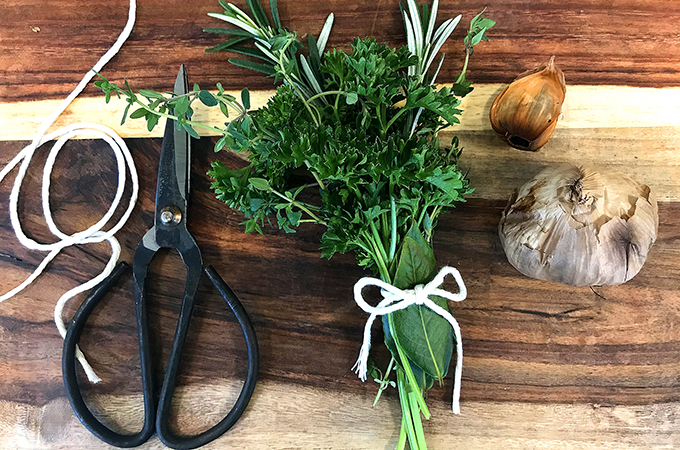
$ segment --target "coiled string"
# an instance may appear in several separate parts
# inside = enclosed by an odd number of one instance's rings
[[[68,291],[60,297],[55,307],[54,316],[57,327],[63,338],[67,334],[62,315],[63,309],[67,301],[76,295],[94,287],[110,274],[117,262],[120,254],[120,244],[114,236],[123,226],[129,217],[136,203],[139,189],[138,176],[131,154],[125,143],[116,132],[106,126],[90,123],[78,123],[61,128],[49,134],[45,134],[55,121],[83,90],[96,74],[116,55],[129,36],[134,26],[136,13],[136,0],[130,0],[127,23],[115,43],[85,75],[77,86],[55,111],[42,122],[31,143],[12,159],[0,172],[0,184],[16,166],[20,164],[10,196],[9,210],[12,227],[19,242],[28,249],[49,252],[29,277],[21,284],[0,297],[0,302],[11,298],[29,285],[44,271],[46,267],[64,248],[74,245],[108,241],[112,250],[111,256],[105,268],[98,276]],[[84,230],[68,235],[59,230],[54,222],[50,208],[49,189],[52,171],[57,155],[67,141],[75,137],[99,138],[107,142],[116,157],[118,176],[118,185],[115,196],[108,211],[98,222]],[[40,243],[30,238],[24,233],[18,213],[18,203],[21,187],[32,158],[42,144],[57,139],[48,156],[44,168],[42,184],[42,204],[44,216],[49,229],[59,240],[50,244]],[[107,231],[102,230],[114,214],[124,194],[127,170],[129,171],[132,183],[132,191],[127,209],[117,223]],[[79,348],[76,355],[91,382],[101,381],[87,361]]]

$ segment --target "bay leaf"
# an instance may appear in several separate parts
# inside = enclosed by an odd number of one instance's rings
[[[392,329],[396,337],[386,334],[386,344],[396,350],[395,344],[400,346],[408,358],[412,362],[427,375],[440,381],[446,376],[453,352],[454,337],[452,329],[448,321],[425,306],[419,305],[412,305],[404,309],[392,313]],[[426,284],[435,276],[436,262],[431,248],[416,228],[412,228],[404,239],[393,283],[399,289],[410,289],[419,284]],[[431,296],[431,300],[449,312],[447,300],[441,297]],[[387,342],[389,337],[393,342]],[[385,317],[384,322],[390,319]]]

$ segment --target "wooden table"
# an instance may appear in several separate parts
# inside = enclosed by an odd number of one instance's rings
[[[560,448],[571,449],[644,449],[680,447],[680,57],[680,3],[674,0],[566,0],[558,2],[531,0],[467,1],[443,3],[439,20],[463,12],[463,23],[488,4],[487,15],[498,22],[487,43],[476,48],[468,78],[480,83],[464,105],[466,111],[457,132],[465,149],[462,161],[477,189],[466,204],[441,218],[434,242],[438,263],[458,266],[467,282],[470,297],[452,308],[461,325],[465,351],[461,416],[450,413],[451,379],[427,396],[433,418],[425,423],[427,441],[432,449]],[[319,448],[358,449],[393,448],[401,419],[397,396],[389,391],[373,410],[376,383],[361,383],[351,371],[360,346],[361,331],[366,318],[351,299],[352,284],[363,274],[350,254],[320,260],[317,242],[323,230],[304,225],[296,235],[266,229],[264,236],[243,234],[242,217],[214,199],[204,174],[215,157],[236,168],[244,163],[228,152],[212,153],[213,138],[205,137],[195,144],[189,226],[205,255],[239,295],[255,323],[261,351],[260,381],[247,411],[235,428],[208,448]],[[508,194],[549,163],[560,161],[594,162],[619,169],[649,184],[659,200],[659,238],[640,274],[622,287],[574,288],[525,278],[508,264],[495,231]],[[53,304],[64,291],[98,274],[110,254],[107,245],[89,245],[66,249],[32,287],[0,305],[0,448],[33,449],[105,448],[74,417],[64,396],[60,362],[62,342],[53,323]],[[38,124],[73,87],[121,31],[127,14],[126,0],[109,2],[5,0],[0,5],[0,167],[25,145]],[[103,72],[112,82],[127,79],[136,87],[167,89],[180,63],[187,63],[191,81],[209,88],[219,81],[233,91],[249,85],[261,104],[272,81],[229,65],[226,53],[202,54],[220,39],[200,31],[219,24],[205,15],[219,9],[215,1],[142,0],[133,36]],[[203,281],[182,376],[175,425],[183,433],[206,429],[228,412],[244,378],[245,346],[234,319],[209,283]],[[84,350],[105,382],[86,388],[96,410],[122,430],[133,431],[141,422],[140,382],[130,280],[121,283],[94,315],[82,341]],[[565,115],[549,143],[537,154],[508,149],[491,131],[485,116],[496,93],[517,74],[547,60],[553,54],[570,84]],[[96,221],[105,210],[116,182],[113,157],[100,141],[75,141],[57,160],[51,203],[57,223],[70,233]],[[337,19],[329,45],[347,48],[352,37],[370,35],[396,46],[405,41],[396,1],[279,2],[283,21],[302,35],[319,31],[327,14],[335,11]],[[122,127],[141,175],[139,204],[119,237],[127,261],[144,231],[151,225],[160,142],[138,126]],[[185,274],[177,255],[163,254],[152,267],[151,323],[155,356],[166,362]],[[7,216],[9,179],[0,188],[0,293],[22,281],[45,255],[25,250],[15,239]],[[27,177],[20,207],[29,234],[39,240],[53,239],[40,215],[40,177],[46,151],[41,150]],[[120,119],[120,103],[107,107],[91,86],[60,121],[94,120],[114,126]],[[444,49],[448,57],[439,81],[451,81],[461,64],[462,25]],[[387,350],[376,344],[376,359],[386,361]],[[163,448],[155,437],[144,448]],[[76,310],[76,300],[67,307],[67,315]]]

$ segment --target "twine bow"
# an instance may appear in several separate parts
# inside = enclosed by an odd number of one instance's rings
[[[453,397],[452,409],[455,414],[460,414],[460,407],[459,403],[463,361],[461,332],[456,319],[447,311],[431,300],[428,296],[433,295],[445,298],[452,301],[459,302],[465,299],[467,295],[466,287],[458,270],[452,267],[447,266],[442,268],[432,281],[424,285],[416,285],[414,289],[402,290],[379,279],[365,276],[354,285],[354,298],[357,305],[370,315],[364,329],[363,343],[358,359],[353,368],[361,380],[365,381],[367,377],[367,362],[371,344],[371,328],[374,321],[377,317],[403,309],[413,305],[420,305],[425,306],[448,321],[455,332],[457,359],[454,378]],[[380,287],[383,300],[375,307],[368,304],[362,296],[362,290],[369,285]],[[443,284],[445,277],[450,274],[455,278],[459,289],[459,293],[454,293],[438,288]]]

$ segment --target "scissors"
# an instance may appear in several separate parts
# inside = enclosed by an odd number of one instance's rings
[[[246,379],[239,396],[232,409],[223,420],[208,430],[195,436],[179,436],[170,431],[168,419],[178,371],[191,318],[195,298],[203,266],[201,251],[186,226],[190,168],[190,137],[184,129],[178,129],[173,120],[168,119],[163,139],[158,174],[154,225],[144,236],[135,251],[132,265],[137,328],[138,332],[144,405],[144,426],[138,433],[127,435],[114,432],[95,417],[85,403],[76,378],[76,347],[88,318],[100,301],[130,265],[124,262],[119,263],[108,277],[97,286],[83,302],[70,322],[64,342],[62,358],[62,370],[67,396],[74,412],[83,425],[101,440],[118,447],[135,447],[147,441],[155,431],[166,446],[176,449],[191,449],[204,445],[220,436],[233,426],[242,414],[250,400],[256,383],[259,358],[256,335],[246,311],[234,293],[210,265],[204,271],[233,312],[245,337],[248,358]],[[148,267],[156,252],[163,247],[177,250],[186,266],[187,274],[184,293],[168,365],[158,400],[156,402],[148,328],[148,321],[145,282]],[[174,86],[175,96],[188,93],[187,72],[182,64]]]

